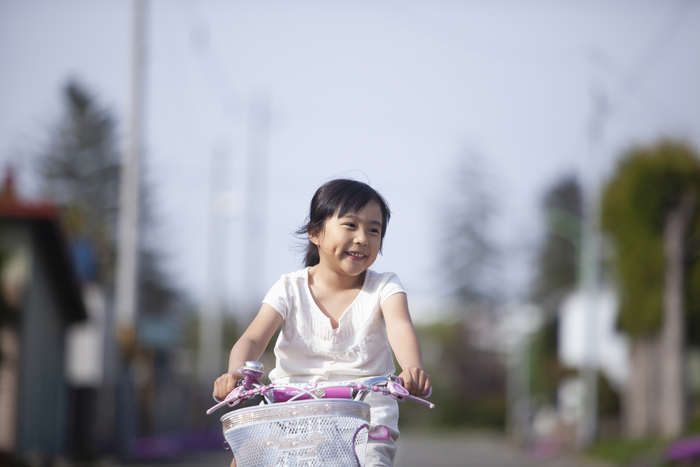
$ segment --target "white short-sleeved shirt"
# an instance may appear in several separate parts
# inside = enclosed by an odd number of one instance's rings
[[[386,335],[385,324],[380,307],[389,296],[406,291],[395,273],[378,273],[367,269],[363,286],[357,297],[338,320],[338,328],[334,330],[329,319],[319,308],[311,296],[308,268],[282,275],[262,301],[273,307],[283,318],[283,325],[275,346],[276,366],[269,375],[272,382],[285,383],[357,381],[396,372],[391,351]],[[367,400],[372,406],[372,424],[382,423],[397,429],[398,412],[396,402],[387,397],[371,397]]]

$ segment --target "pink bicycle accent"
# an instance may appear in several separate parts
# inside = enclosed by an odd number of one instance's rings
[[[368,430],[369,431],[368,435],[370,439],[377,440],[385,440],[390,438],[390,428],[385,425],[378,425]]]
[[[244,376],[237,384],[235,389],[222,400],[216,399],[217,403],[206,412],[210,414],[226,405],[233,407],[257,396],[263,396],[263,404],[271,408],[259,410],[273,410],[271,404],[281,407],[302,407],[294,405],[301,402],[306,406],[319,403],[310,400],[327,399],[335,399],[336,403],[329,400],[329,404],[357,404],[369,408],[364,400],[369,393],[375,392],[401,402],[409,400],[434,408],[434,404],[422,398],[410,395],[409,391],[403,386],[403,380],[393,375],[369,379],[363,383],[346,382],[342,383],[293,384],[275,383],[264,385],[258,379],[263,376],[262,365],[256,362],[247,362],[239,370]],[[314,453],[318,447],[314,443],[323,441],[323,437],[312,430],[313,436],[305,441],[300,438],[292,442],[285,437],[278,438],[276,435],[264,442],[276,446],[275,449],[287,449],[286,445],[295,446],[306,446],[310,443],[317,447],[309,447]],[[368,439],[385,440],[390,437],[390,430],[387,426],[379,425],[372,427],[366,423],[353,430],[352,442],[355,443],[360,433],[366,428]],[[354,457],[358,466],[363,465],[354,451]],[[232,412],[222,417],[222,422],[231,416]],[[234,428],[227,432],[225,428],[225,434],[230,433],[235,436]],[[255,410],[259,412],[258,408],[252,407],[243,411]],[[366,412],[365,418],[369,423],[369,412]],[[356,402],[338,402],[339,399]],[[289,419],[283,423],[295,423]]]

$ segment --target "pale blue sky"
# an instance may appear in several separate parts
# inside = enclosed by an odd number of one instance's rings
[[[245,241],[240,218],[226,224],[221,284],[231,302],[258,296],[281,274],[300,266],[291,234],[304,219],[311,195],[322,182],[337,176],[351,176],[368,181],[386,196],[394,212],[383,252],[374,269],[396,271],[402,279],[418,316],[440,303],[443,289],[439,282],[440,208],[450,193],[449,180],[458,160],[468,153],[478,154],[501,192],[502,215],[494,234],[504,246],[534,246],[540,233],[538,205],[543,190],[559,176],[573,171],[607,175],[621,149],[637,142],[649,142],[663,135],[686,138],[700,148],[700,5],[692,1],[527,1],[482,2],[434,1],[219,1],[151,0],[148,13],[144,159],[147,177],[155,188],[155,211],[161,222],[158,243],[170,256],[169,267],[177,281],[199,299],[206,291],[206,207],[210,156],[219,147],[228,151],[227,188],[242,200],[250,131],[248,115],[251,103],[263,99],[269,104],[272,125],[267,139],[269,207],[260,241],[265,250],[257,286],[245,286]],[[70,76],[79,79],[122,119],[126,113],[129,69],[130,1],[2,0],[0,4],[0,161],[17,165],[25,193],[35,190],[26,158],[61,111],[60,88]],[[588,137],[593,82],[602,87],[610,98],[612,111],[605,121],[602,144],[591,151]],[[509,260],[504,286],[512,297],[522,293],[528,277],[527,251]]]

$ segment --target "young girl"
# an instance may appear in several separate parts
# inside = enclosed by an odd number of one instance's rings
[[[431,379],[423,370],[420,347],[408,309],[406,294],[395,273],[378,273],[369,269],[381,250],[390,214],[387,204],[381,195],[363,182],[341,179],[328,182],[318,189],[312,200],[308,222],[298,233],[308,235],[309,241],[304,269],[284,275],[270,289],[257,316],[231,350],[228,372],[217,379],[214,386],[214,397],[222,399],[233,390],[236,382],[243,375],[236,371],[245,361],[259,359],[276,330],[283,325],[275,346],[276,366],[269,375],[271,381],[277,383],[307,383],[353,381],[361,382],[370,378],[395,373],[392,349],[402,370],[400,374],[410,394],[420,396],[428,393]],[[395,400],[372,393],[366,400],[371,406],[372,425],[383,424],[390,427],[391,438],[385,441],[368,441],[366,466],[391,466],[396,452],[395,441],[398,437],[398,406]]]

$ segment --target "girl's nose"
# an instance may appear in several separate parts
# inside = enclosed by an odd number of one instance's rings
[[[363,231],[358,231],[355,238],[355,242],[363,245],[367,243],[367,237]]]

